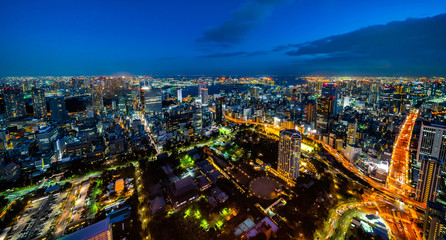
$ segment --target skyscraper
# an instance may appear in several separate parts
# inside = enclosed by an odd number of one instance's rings
[[[312,100],[307,100],[307,102],[305,105],[304,111],[304,115],[303,117],[305,122],[312,125],[314,128],[314,124],[316,117],[316,105],[314,101]]]
[[[51,117],[52,120],[58,122],[63,122],[68,119],[68,114],[66,109],[64,97],[62,96],[54,96],[49,98],[49,105],[50,109]]]
[[[393,95],[394,91],[395,93],[395,88],[392,86],[383,86],[380,91],[380,104],[385,107],[390,108],[391,106]]]
[[[153,88],[148,81],[144,81],[146,82],[142,82],[141,88],[142,92],[143,100],[145,108],[145,111],[147,114],[160,112],[162,109],[162,93],[161,89]]]
[[[333,117],[336,117],[337,113],[337,85],[334,83],[324,83],[321,90],[321,95],[322,97],[331,98],[333,99],[333,103],[332,110]]]
[[[330,126],[334,102],[333,101],[334,98],[321,97],[317,99],[316,116],[316,128],[318,132],[324,134],[328,133]]]
[[[223,122],[223,117],[222,102],[223,102],[222,98],[217,98],[216,103],[216,122],[220,124]]]
[[[92,94],[91,92],[92,98],[92,106],[95,117],[101,116],[103,112],[104,108],[103,99],[104,90],[103,89],[103,85],[101,81],[102,80],[96,80],[94,81],[93,81],[91,86]]]
[[[43,89],[41,88],[37,88],[33,89],[33,104],[34,116],[37,118],[43,118],[47,116],[47,109],[46,104],[45,93]]]
[[[418,164],[421,164],[420,172],[418,177],[418,181],[416,190],[417,200],[426,203],[429,201],[436,201],[438,194],[438,189],[441,179],[441,172],[443,171],[446,154],[446,126],[433,124],[426,122],[421,126],[417,155]]]
[[[279,148],[278,171],[290,178],[297,178],[299,175],[300,158],[301,148],[301,133],[293,129],[285,129],[280,132]]]
[[[4,97],[5,101],[6,115],[8,120],[16,118],[24,117],[26,115],[25,104],[22,90],[18,88],[8,88],[4,89]]]
[[[418,145],[417,158],[420,163],[421,155],[425,155],[444,161],[446,158],[446,126],[442,125],[434,124],[427,122],[423,122],[420,132],[420,137]]]
[[[202,90],[203,88],[207,88],[207,86],[205,82],[200,82],[198,86],[198,96],[201,100],[202,96]]]
[[[180,88],[181,89],[177,89],[177,99],[178,103],[182,103],[182,98],[183,100],[182,93],[182,89]]]
[[[202,111],[201,106],[198,106],[193,114],[193,125],[195,138],[202,136],[202,124],[203,120],[202,115]]]
[[[370,87],[369,102],[371,104],[377,104],[379,102],[380,94],[380,83],[378,82],[372,82]]]
[[[201,82],[198,86],[198,96],[200,100],[201,98],[201,104],[207,104],[208,96],[208,90],[207,86],[205,82]]]
[[[429,240],[446,239],[446,206],[440,203],[436,202],[428,202],[425,214],[423,228],[423,239]]]
[[[441,178],[441,173],[443,166],[443,161],[425,155],[421,155],[421,167],[418,179],[418,182],[416,190],[417,200],[420,202],[426,203],[429,201],[435,201],[437,197],[437,191]]]
[[[203,88],[201,89],[202,95],[201,94],[202,103],[203,105],[207,105],[208,103],[208,88],[206,87],[207,88]]]

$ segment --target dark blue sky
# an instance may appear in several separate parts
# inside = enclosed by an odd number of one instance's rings
[[[237,0],[189,1],[180,0],[122,1],[14,1],[0,0],[0,76],[23,75],[98,75],[125,72],[136,74],[306,74],[324,73],[373,75],[378,74],[445,74],[442,66],[437,67],[428,65],[413,69],[419,57],[443,58],[446,50],[445,43],[434,44],[435,49],[424,49],[424,55],[411,48],[414,42],[421,42],[416,37],[407,44],[408,49],[398,49],[395,54],[414,52],[396,59],[387,53],[402,41],[393,26],[383,25],[393,21],[402,21],[396,28],[403,28],[408,23],[407,18],[424,18],[446,13],[446,0],[421,1],[417,0],[394,1],[384,0],[367,1],[339,0],[261,0],[241,1]],[[358,34],[353,31],[372,25],[382,25],[383,31],[361,29],[367,32]],[[423,31],[438,32],[438,28],[424,20],[429,27],[415,34],[427,34]],[[421,44],[432,45],[429,41],[423,38]],[[322,41],[333,42],[328,49]],[[373,38],[391,39],[388,41],[377,41]],[[410,33],[405,32],[405,40]],[[345,37],[335,37],[344,33]],[[445,22],[443,17],[440,22]]]

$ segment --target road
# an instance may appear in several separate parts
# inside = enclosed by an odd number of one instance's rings
[[[400,132],[394,145],[392,155],[391,162],[387,179],[387,187],[392,191],[402,195],[409,196],[409,194],[414,192],[413,188],[409,183],[408,172],[409,168],[410,160],[409,148],[412,135],[413,128],[416,120],[418,116],[418,110],[409,114],[404,123],[402,124]]]

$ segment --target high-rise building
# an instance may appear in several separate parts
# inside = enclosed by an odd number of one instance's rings
[[[223,123],[223,114],[222,105],[223,99],[221,98],[217,98],[216,103],[216,122],[220,124]]]
[[[432,124],[428,122],[424,122],[421,127],[419,143],[418,144],[417,158],[420,163],[421,155],[429,156],[443,161],[446,159],[446,126],[436,124]]]
[[[391,106],[392,101],[393,97],[393,93],[394,93],[396,89],[392,86],[383,86],[380,91],[380,104],[385,107],[390,108]]]
[[[177,97],[178,103],[182,103],[182,98],[183,100],[182,93],[182,89],[180,88],[181,89],[177,89]]]
[[[201,91],[201,95],[202,103],[203,105],[207,105],[208,103],[208,88],[202,88]]]
[[[428,202],[425,214],[423,228],[423,239],[430,240],[435,240],[446,239],[446,206],[440,203],[436,202]]]
[[[203,119],[202,110],[200,106],[198,106],[195,110],[195,111],[193,115],[193,122],[194,134],[196,138],[202,136],[202,125]]]
[[[324,97],[333,99],[333,103],[332,110],[333,117],[336,117],[337,113],[337,85],[334,83],[328,83],[324,82],[321,91],[321,96]]]
[[[418,182],[416,190],[416,195],[419,202],[427,203],[429,201],[435,201],[437,197],[437,190],[440,183],[441,177],[441,173],[443,166],[443,161],[426,155],[421,155],[421,167],[418,179]]]
[[[47,116],[47,109],[46,104],[45,93],[43,89],[41,88],[37,88],[33,89],[33,104],[34,116],[37,118],[43,118]]]
[[[205,82],[201,82],[198,86],[198,96],[200,100],[201,98],[201,104],[207,104],[208,96],[208,91],[207,84]]]
[[[162,108],[162,93],[161,89],[155,88],[153,88],[146,80],[144,83],[143,81],[141,86],[143,101],[145,109],[146,114],[161,112]]]
[[[348,123],[347,134],[348,144],[353,145],[355,145],[356,141],[357,123],[355,122],[350,122],[352,123]]]
[[[435,201],[439,195],[439,187],[442,180],[442,171],[444,171],[444,164],[446,157],[446,126],[442,125],[432,124],[428,122],[423,122],[421,126],[417,152],[417,166],[421,165],[416,189],[417,200],[421,202],[427,203],[427,201]],[[418,168],[416,165],[411,168]]]
[[[94,81],[93,81],[91,86],[92,94],[91,92],[92,98],[92,106],[95,117],[102,116],[102,114],[104,109],[103,98],[103,86],[101,81],[100,80],[96,80]]]
[[[202,90],[203,88],[207,88],[207,84],[204,82],[200,82],[198,86],[198,95],[199,99],[202,99]]]
[[[26,113],[24,98],[22,89],[16,88],[7,88],[5,89],[4,90],[4,97],[5,101],[6,115],[8,120],[11,119],[23,117],[27,114]]]
[[[285,129],[280,132],[279,148],[278,169],[279,172],[290,178],[297,178],[299,175],[300,160],[301,150],[301,134],[297,130],[291,129]]]
[[[372,82],[370,87],[369,102],[371,104],[377,104],[379,102],[380,94],[380,83],[378,82]]]
[[[67,109],[66,111],[65,101],[63,96],[54,96],[49,98],[49,105],[50,109],[51,117],[52,120],[58,122],[63,122],[67,120],[68,116]]]
[[[333,101],[334,98],[321,97],[317,99],[316,118],[316,128],[318,132],[324,134],[328,133],[330,128],[332,115],[333,107],[334,102]]]
[[[316,117],[316,106],[314,102],[315,101],[309,101],[305,106],[304,111],[304,115],[303,117],[306,123],[314,124]]]

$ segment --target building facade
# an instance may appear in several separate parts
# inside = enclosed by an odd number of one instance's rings
[[[316,128],[319,133],[324,134],[325,134],[329,132],[332,114],[334,101],[334,98],[321,97],[317,99],[316,116]]]
[[[49,98],[49,105],[50,109],[51,117],[52,120],[58,122],[62,122],[66,121],[68,117],[68,113],[66,109],[65,102],[65,100],[63,96],[54,96]]]
[[[37,118],[43,118],[47,116],[47,111],[45,95],[44,89],[40,88],[36,88],[34,89],[33,90],[33,104],[34,116]]]
[[[5,88],[4,91],[5,106],[6,114],[8,120],[23,117],[26,115],[25,103],[24,99],[23,92],[21,89],[17,88]]]
[[[446,239],[446,206],[440,203],[434,202],[428,202],[425,215],[423,227],[423,231],[424,239],[429,240]]]
[[[142,84],[141,91],[143,99],[143,102],[145,109],[146,114],[161,112],[162,108],[162,93],[161,89],[153,88],[152,87],[148,82],[143,82]]]
[[[96,80],[92,82],[91,87],[92,93],[91,91],[92,101],[92,105],[94,116],[97,117],[102,116],[103,111],[104,109],[103,98],[104,92],[102,83],[100,80]]]
[[[283,174],[290,178],[297,178],[299,175],[300,160],[301,150],[301,133],[293,129],[285,129],[280,132],[279,148],[278,171]]]
[[[336,117],[337,113],[337,85],[334,83],[323,83],[323,85],[321,91],[321,96],[324,97],[333,99],[332,112],[333,117]]]

